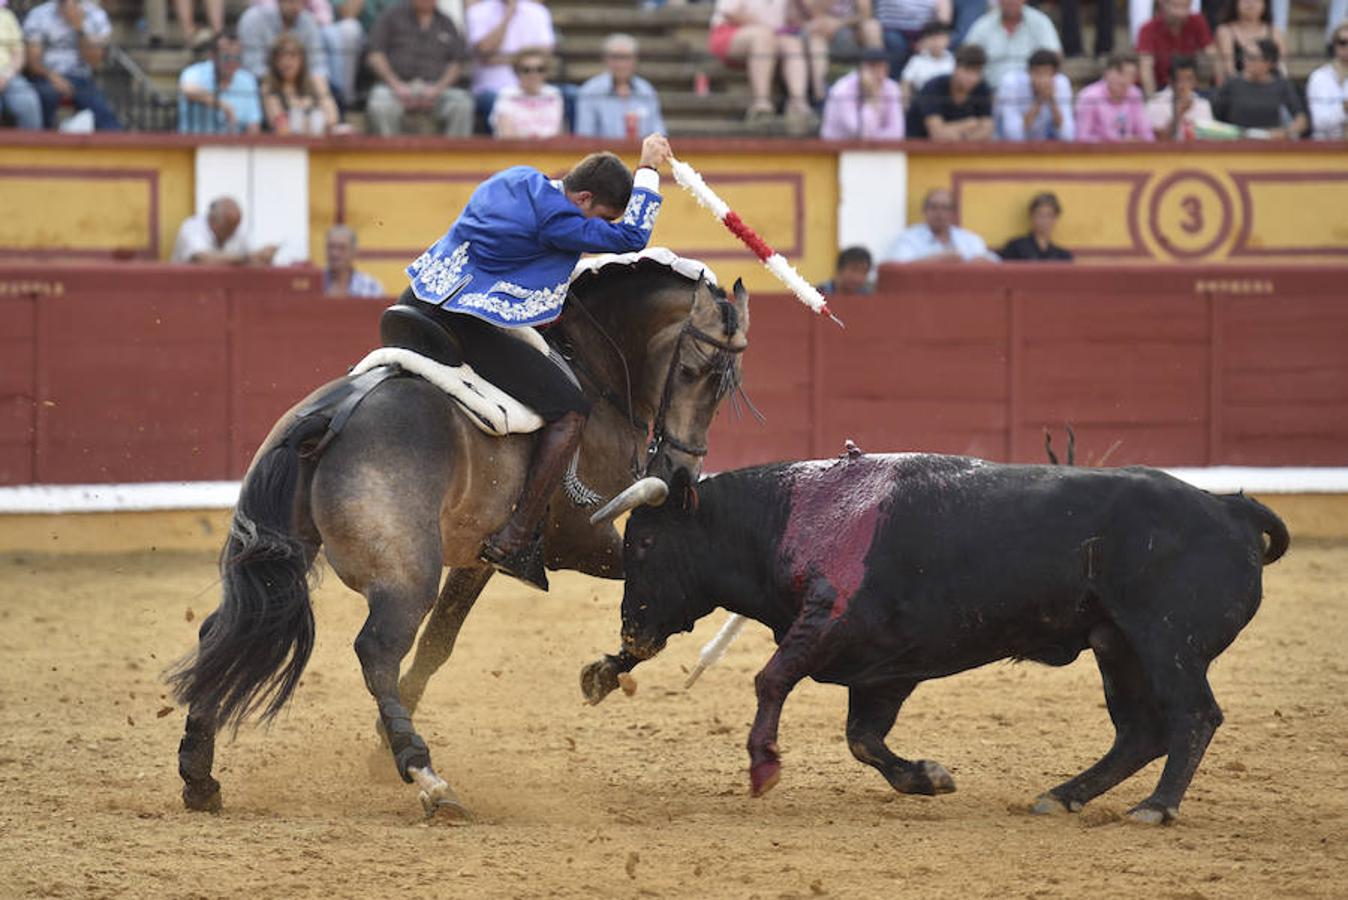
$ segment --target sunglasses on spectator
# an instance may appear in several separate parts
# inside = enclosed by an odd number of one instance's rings
[[[241,54],[235,53],[225,53],[218,56],[222,62],[231,62],[236,63],[241,62],[242,58]]]
[[[547,72],[547,67],[543,65],[533,65],[531,66],[521,66],[516,69],[517,73],[522,74],[541,74]]]
[[[1338,37],[1340,38],[1335,38],[1333,43],[1337,46],[1348,46],[1348,37]]]

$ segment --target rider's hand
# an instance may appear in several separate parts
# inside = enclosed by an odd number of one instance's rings
[[[673,156],[668,140],[665,136],[657,133],[647,136],[643,142],[639,166],[646,166],[658,169]]]

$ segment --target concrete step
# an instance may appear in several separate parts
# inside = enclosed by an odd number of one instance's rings
[[[681,60],[705,51],[705,41],[697,43],[675,36],[660,35],[639,37],[639,57],[643,62],[654,60]],[[600,60],[602,56],[604,40],[609,36],[605,34],[563,35],[556,46],[556,54],[564,58],[581,60],[586,59]]]

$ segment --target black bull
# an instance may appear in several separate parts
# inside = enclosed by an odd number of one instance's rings
[[[748,739],[752,792],[760,795],[779,779],[778,722],[786,696],[804,676],[849,687],[847,739],[854,757],[876,768],[899,792],[935,794],[955,789],[950,776],[937,762],[903,760],[884,744],[901,705],[918,683],[1007,658],[1065,666],[1089,647],[1096,657],[1116,738],[1097,764],[1038,798],[1035,811],[1077,810],[1163,754],[1167,759],[1156,790],[1131,813],[1147,823],[1171,821],[1222,716],[1207,681],[1207,668],[1252,618],[1261,601],[1261,567],[1284,554],[1290,537],[1276,514],[1248,497],[1207,494],[1157,470],[998,465],[968,458],[905,454],[780,464],[730,472],[690,487],[686,479],[676,483],[664,506],[639,508],[626,526],[621,651],[587,667],[581,682],[593,703],[613,688],[617,675],[659,651],[668,639],[720,605],[771,627],[779,647],[755,680],[759,708]]]

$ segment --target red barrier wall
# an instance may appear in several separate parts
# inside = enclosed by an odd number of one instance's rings
[[[767,460],[835,454],[848,436],[868,450],[922,449],[1026,461],[1043,460],[1042,428],[1071,421],[1078,432],[1078,459],[1168,465],[1348,465],[1348,301],[1343,292],[1346,269],[1205,269],[1007,265],[894,267],[881,271],[879,294],[831,301],[848,329],[816,320],[788,296],[759,294],[751,302],[751,348],[745,359],[746,388],[768,421],[719,415],[707,466],[715,470]],[[313,387],[339,375],[374,345],[382,302],[317,297],[313,269],[241,270],[130,264],[80,267],[4,266],[0,274],[0,484],[224,479],[238,477],[276,417]]]

